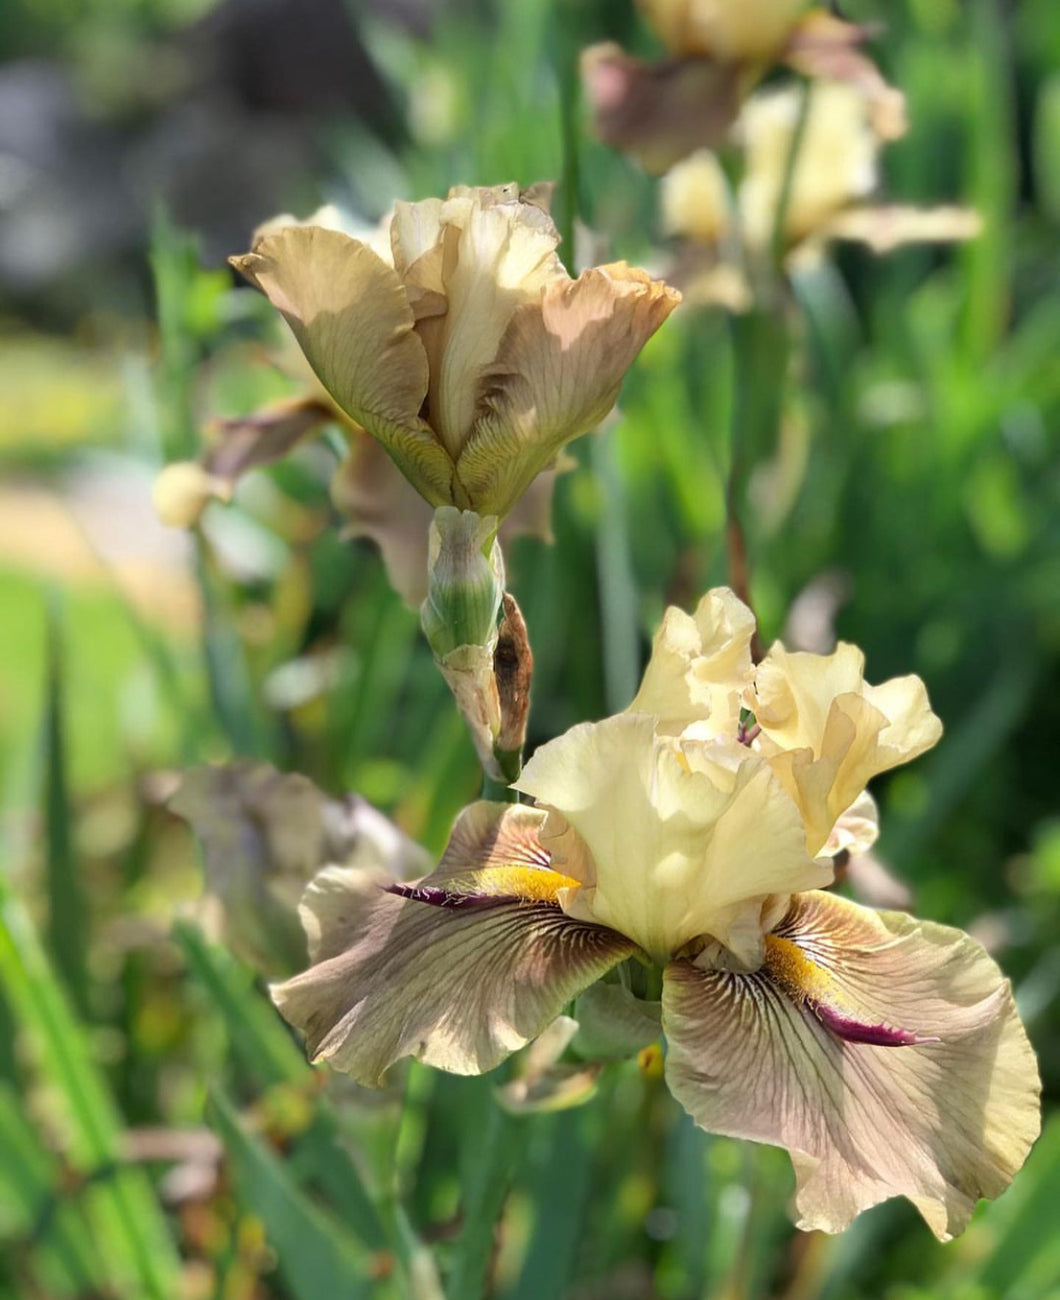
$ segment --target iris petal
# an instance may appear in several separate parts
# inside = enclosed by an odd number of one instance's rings
[[[272,989],[274,1000],[286,1018],[305,1033],[310,1053],[368,1085],[379,1085],[388,1066],[406,1055],[459,1074],[483,1073],[538,1035],[573,997],[636,949],[632,942],[610,930],[568,918],[555,900],[556,891],[570,881],[551,871],[536,836],[544,816],[535,809],[480,803],[469,808],[457,823],[447,852],[436,871],[417,884],[391,893],[377,877],[330,867],[318,874],[301,904],[314,964],[306,972]]]
[[[773,938],[797,950],[776,949],[761,970],[749,975],[703,970],[686,960],[669,965],[664,980],[663,1023],[669,1044],[666,1072],[671,1089],[697,1122],[711,1131],[787,1147],[796,1170],[799,1226],[838,1232],[860,1211],[896,1195],[908,1196],[941,1240],[963,1229],[978,1197],[1000,1195],[1022,1163],[1039,1129],[1039,1073],[1006,982],[986,952],[964,933],[896,913],[876,913],[827,894],[811,893],[799,897]]]

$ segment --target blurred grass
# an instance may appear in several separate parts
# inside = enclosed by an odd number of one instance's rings
[[[156,785],[163,769],[250,752],[377,801],[434,850],[478,782],[473,752],[416,628],[366,544],[339,542],[325,486],[333,459],[321,446],[245,483],[229,511],[211,507],[199,554],[173,558],[152,541],[137,586],[118,562],[88,563],[52,520],[28,541],[9,495],[0,507],[0,798],[5,814],[0,941],[0,1297],[175,1297],[438,1296],[433,1259],[466,1290],[492,1261],[502,1297],[784,1297],[788,1300],[1048,1300],[1060,1293],[1060,1239],[1057,1235],[1060,925],[1055,738],[1060,725],[1060,269],[1054,256],[1060,229],[1060,10],[1048,0],[915,0],[888,8],[860,0],[850,16],[887,19],[880,59],[909,95],[913,131],[887,154],[888,193],[904,201],[973,203],[986,217],[986,235],[963,251],[912,250],[880,260],[852,248],[797,281],[799,363],[789,384],[778,456],[765,444],[747,467],[753,592],[766,635],[779,634],[792,599],[820,574],[841,569],[851,584],[836,630],[866,648],[872,679],[919,671],[948,730],[936,753],[882,785],[883,854],[914,888],[921,912],[995,937],[1041,1056],[1050,1122],[1025,1171],[956,1244],[940,1248],[905,1204],[875,1209],[839,1239],[794,1234],[784,1214],[791,1181],[784,1156],[698,1134],[658,1084],[629,1064],[610,1069],[593,1104],[568,1114],[501,1121],[490,1085],[412,1071],[406,1087],[372,1098],[312,1072],[250,973],[177,916],[197,891],[197,859],[187,836],[159,807]],[[773,427],[746,399],[776,399],[777,341],[762,335],[760,365],[733,390],[733,337],[721,319],[684,312],[654,338],[625,386],[618,425],[576,449],[581,466],[558,483],[552,549],[521,539],[506,558],[536,652],[533,742],[626,702],[661,610],[727,578],[722,526],[734,403],[759,430]],[[194,449],[210,414],[243,411],[289,387],[258,355],[276,337],[264,311],[219,268],[200,268],[194,238],[158,218],[152,245],[160,328],[149,359],[140,344],[152,310],[113,347],[53,338],[5,319],[0,452],[16,480],[62,506],[102,448],[141,474]],[[649,44],[629,5],[545,0],[499,5],[443,6],[429,43],[357,8],[353,21],[405,105],[414,144],[396,157],[354,124],[328,127],[333,170],[320,191],[375,217],[395,194],[439,194],[449,185],[572,176],[556,51],[606,36]],[[187,22],[186,5],[46,7],[19,0],[0,17],[0,49],[97,49],[100,31],[134,48]],[[582,210],[609,241],[605,256],[651,256],[654,186],[624,159],[582,139],[577,170]],[[144,1125],[182,1132],[208,1122],[228,1153],[197,1200],[175,1193],[168,1166],[130,1166],[124,1136]],[[285,662],[348,647],[336,677],[288,708],[267,704],[266,682]],[[509,1190],[498,1253],[473,1210]],[[63,590],[58,630],[48,631],[48,591]],[[178,581],[208,599],[175,604]]]

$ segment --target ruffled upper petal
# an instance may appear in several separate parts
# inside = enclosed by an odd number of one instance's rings
[[[271,989],[283,1016],[305,1033],[309,1052],[367,1085],[379,1085],[388,1066],[407,1055],[461,1075],[485,1072],[545,1029],[569,1000],[636,949],[630,941],[606,929],[568,918],[555,900],[558,889],[571,882],[550,869],[537,837],[544,813],[508,805],[476,804],[462,814],[439,869],[418,883],[382,889],[373,875],[328,867],[316,877],[303,898],[302,911],[314,964],[306,972]]]
[[[398,274],[366,245],[342,233],[313,226],[293,226],[265,236],[249,254],[230,259],[233,265],[264,292],[287,320],[320,381],[341,408],[377,437],[420,493],[435,505],[452,503],[452,462],[419,415],[428,391],[428,358],[415,332],[413,311]]]
[[[568,279],[555,251],[560,237],[550,217],[535,203],[522,201],[515,186],[487,190],[453,190],[440,210],[445,234],[439,249],[438,271],[448,307],[441,328],[437,369],[431,373],[431,421],[455,462],[471,435],[476,420],[481,385],[498,355],[498,348],[517,309],[536,300],[551,281]],[[501,513],[478,504],[474,507],[480,514]]]
[[[761,728],[760,745],[784,786],[799,805],[806,822],[808,848],[814,853],[820,850],[840,814],[855,800],[873,776],[914,758],[936,743],[943,728],[930,708],[923,682],[916,676],[899,677],[874,687],[864,680],[864,655],[856,647],[841,642],[830,656],[788,651],[777,643],[755,671],[755,685],[747,700]]]
[[[688,942],[709,936],[729,948],[737,960],[752,965],[761,960],[762,918],[774,895],[828,883],[831,870],[807,857],[799,813],[763,760],[735,742],[726,747],[696,740],[659,737],[651,716],[628,713],[593,724],[582,724],[537,750],[515,785],[552,809],[543,837],[556,866],[581,884],[560,898],[570,912],[622,931],[662,964]]]
[[[480,414],[457,460],[457,476],[477,511],[503,517],[537,474],[552,461],[564,444],[598,424],[613,406],[626,372],[643,346],[680,300],[677,291],[622,262],[583,272],[575,281],[563,276],[551,279],[535,301],[527,303],[511,316],[480,397]]]
[[[639,690],[630,707],[630,711],[656,715],[663,730],[677,732],[694,723],[709,723],[710,734],[735,738],[742,701],[752,667],[750,647],[755,628],[754,614],[729,588],[717,588],[706,593],[692,617],[675,607],[668,608],[655,638],[651,657]]]
[[[1036,1060],[1019,1020],[1007,982],[984,950],[962,932],[895,913],[876,913],[826,893],[797,897],[784,923],[769,937],[764,967],[750,975],[700,969],[690,961],[674,962],[664,974],[663,1023],[669,1046],[666,1067],[670,1089],[701,1126],[715,1132],[787,1147],[796,1172],[799,1227],[838,1232],[860,1211],[896,1195],[909,1197],[941,1240],[963,1229],[979,1197],[1000,1195],[1018,1170],[1039,1130],[1039,1084]]]

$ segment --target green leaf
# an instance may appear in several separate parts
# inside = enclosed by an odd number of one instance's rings
[[[174,938],[182,950],[192,973],[200,982],[224,1022],[232,1047],[247,1071],[260,1086],[291,1085],[315,1090],[313,1072],[277,1013],[259,992],[251,972],[223,949],[208,943],[199,930],[185,922],[174,926]],[[299,1182],[312,1182],[325,1192],[359,1241],[372,1250],[384,1248],[387,1239],[381,1219],[348,1152],[338,1114],[325,1096],[314,1096],[312,1117],[306,1129],[293,1138],[291,1168],[298,1170]]]
[[[178,1260],[168,1228],[146,1176],[140,1170],[120,1166],[121,1119],[91,1053],[88,1040],[50,966],[42,946],[23,905],[0,876],[0,982],[28,1040],[34,1048],[41,1073],[55,1096],[67,1128],[67,1157],[74,1170],[93,1184],[83,1192],[98,1242],[108,1251],[109,1284],[122,1296],[168,1300],[177,1292]]]
[[[48,946],[68,992],[81,1014],[85,1013],[88,984],[86,952],[89,929],[85,922],[87,908],[80,881],[72,835],[73,811],[68,797],[60,610],[55,602],[49,608],[47,639],[48,669],[44,721],[44,775],[43,808],[46,839],[46,869],[49,904]]]
[[[298,1186],[285,1166],[262,1142],[245,1131],[233,1106],[217,1091],[212,1096],[211,1118],[231,1157],[236,1181],[243,1199],[262,1220],[286,1283],[296,1300],[351,1300],[370,1296],[370,1260],[364,1249],[332,1218],[314,1204]]]

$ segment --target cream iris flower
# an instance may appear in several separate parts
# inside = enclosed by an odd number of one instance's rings
[[[379,887],[358,873],[329,867],[312,882],[301,904],[314,965],[272,991],[283,1014],[305,1032],[311,1054],[371,1084],[404,1055],[459,1073],[485,1072],[545,1029],[570,1000],[627,957],[661,965],[666,1078],[674,1095],[704,1129],[786,1147],[793,1156],[800,1227],[838,1231],[862,1210],[892,1196],[907,1196],[942,1240],[963,1229],[978,1197],[999,1195],[1022,1163],[1039,1127],[1037,1067],[1005,980],[984,949],[958,930],[859,906],[825,892],[836,844],[871,841],[876,816],[862,790],[871,777],[924,751],[941,733],[918,678],[867,685],[860,652],[843,645],[832,655],[791,654],[776,645],[757,667],[749,654],[754,619],[731,591],[709,592],[693,617],[669,610],[632,710],[570,731],[536,751],[517,784],[538,806],[474,804],[459,818],[439,867],[419,882]]]
[[[641,10],[670,55],[665,61],[647,62],[634,58],[613,42],[592,46],[582,53],[582,73],[597,132],[607,143],[631,153],[649,172],[661,173],[697,149],[716,147],[723,142],[745,99],[773,63],[784,64],[807,78],[823,77],[857,86],[870,107],[875,128],[888,139],[901,135],[905,129],[904,96],[889,86],[861,47],[870,32],[818,8],[807,12],[806,0],[642,0]]]
[[[837,81],[818,81],[806,87],[762,91],[747,100],[732,133],[742,148],[742,173],[733,190],[716,155],[701,149],[673,166],[661,180],[661,203],[664,229],[704,255],[698,261],[685,257],[693,274],[685,279],[692,300],[712,299],[740,310],[751,299],[745,273],[772,251],[783,196],[782,251],[804,261],[817,256],[832,239],[859,240],[880,253],[906,243],[967,239],[978,233],[980,223],[974,212],[949,206],[927,209],[870,202],[879,182],[879,152],[885,139],[874,123],[871,101],[860,87]],[[794,147],[796,155],[785,194],[788,165]],[[802,94],[809,96],[801,129]]]
[[[230,260],[283,313],[314,372],[337,406],[378,440],[414,487],[433,506],[449,505],[503,518],[568,441],[596,426],[613,406],[625,374],[642,347],[680,299],[675,290],[622,262],[587,270],[572,280],[557,257],[558,231],[539,200],[510,185],[486,189],[454,188],[447,198],[395,205],[388,247],[321,226],[289,224],[264,232],[250,253]]]

